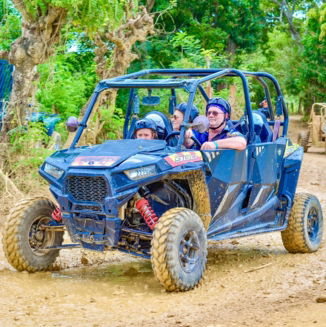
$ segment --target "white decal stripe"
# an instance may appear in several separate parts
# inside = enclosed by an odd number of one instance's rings
[[[214,219],[222,210],[225,202],[229,195],[230,194],[233,192],[238,185],[239,184],[236,184],[229,186],[226,191],[221,202],[216,210],[216,211],[213,216]]]
[[[256,205],[261,197],[264,191],[268,188],[270,187],[268,186],[262,186],[255,198],[254,202],[252,203],[252,207]]]

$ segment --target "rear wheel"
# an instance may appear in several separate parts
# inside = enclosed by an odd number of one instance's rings
[[[4,229],[3,240],[3,248],[8,261],[13,267],[19,271],[30,271],[28,272],[42,271],[50,269],[59,253],[59,250],[46,249],[51,246],[61,245],[63,241],[63,232],[43,230],[42,226],[47,224],[51,219],[51,214],[56,208],[53,202],[43,197],[25,199],[18,203],[9,215]]]
[[[194,211],[186,208],[173,208],[164,213],[160,218],[154,230],[152,242],[152,264],[155,275],[167,291],[186,291],[195,287],[201,280],[206,267],[207,255],[207,240],[206,231],[200,218]]]
[[[284,246],[290,253],[308,253],[317,251],[322,241],[323,231],[323,216],[321,207],[318,199],[313,195],[305,193],[300,193],[295,196],[294,204],[290,215],[287,229],[281,233]]]
[[[307,153],[309,146],[309,131],[303,131],[299,133],[298,138],[298,144],[303,147],[305,153],[306,151]]]

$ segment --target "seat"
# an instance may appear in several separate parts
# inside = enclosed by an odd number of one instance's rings
[[[258,143],[272,142],[273,137],[273,133],[269,125],[266,117],[265,114],[258,111],[253,111],[252,114],[253,114],[253,118],[255,137],[255,141]],[[233,121],[234,128],[245,136],[248,137],[249,130],[247,120],[244,116],[239,119],[239,121]]]
[[[253,113],[254,129],[256,136],[258,142],[262,142],[263,143],[268,142],[272,142],[273,137],[273,133],[269,125],[266,117],[265,114],[259,111],[254,111]]]

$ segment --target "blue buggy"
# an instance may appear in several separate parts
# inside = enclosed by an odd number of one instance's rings
[[[10,264],[19,271],[40,271],[51,269],[60,249],[78,246],[95,251],[117,250],[150,259],[156,277],[167,291],[185,291],[194,288],[201,280],[205,270],[207,258],[207,240],[220,240],[280,230],[285,248],[292,253],[303,253],[314,252],[320,247],[323,233],[323,216],[319,200],[311,194],[295,194],[303,153],[303,148],[291,143],[287,136],[288,124],[288,111],[278,82],[271,74],[260,72],[249,72],[232,69],[172,69],[168,70],[156,69],[143,71],[102,81],[97,85],[81,123],[71,117],[69,124],[70,130],[76,130],[76,135],[69,149],[60,150],[49,156],[38,171],[49,183],[55,202],[43,197],[30,198],[18,203],[9,216],[4,230],[3,243],[5,254]],[[205,150],[188,149],[183,146],[186,130],[196,125],[188,123],[191,105],[200,98],[204,104],[209,100],[205,85],[208,81],[216,89],[228,79],[236,79],[242,84],[244,109],[241,119],[231,121],[233,127],[246,136],[248,144],[246,150],[240,151],[227,149]],[[110,140],[98,145],[78,146],[82,133],[87,133],[88,120],[102,93],[111,88],[121,90],[125,96],[129,90],[122,140]],[[164,115],[160,102],[164,89],[168,95],[164,106],[171,114],[182,92],[183,99],[187,96],[187,109],[180,131],[173,131],[169,119]],[[156,120],[158,139],[152,140],[133,139],[135,122],[139,119],[143,105],[144,116]],[[249,81],[256,83],[261,89],[269,104],[268,115],[252,109],[249,89],[253,89]],[[73,244],[63,244],[64,231],[68,232]],[[148,110],[148,106],[156,106],[155,110]]]

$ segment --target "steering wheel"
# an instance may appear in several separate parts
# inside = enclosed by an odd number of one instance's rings
[[[175,136],[180,135],[180,132],[178,131],[172,131],[172,132],[168,134],[165,138],[165,141],[168,143],[171,137]]]
[[[191,138],[197,146],[199,149],[200,149],[202,145],[197,138],[193,135]]]
[[[180,131],[174,131],[170,133],[166,136],[165,140],[168,144],[168,142],[171,137],[180,135]],[[193,135],[191,138],[200,150],[202,144],[201,144],[197,138]]]

